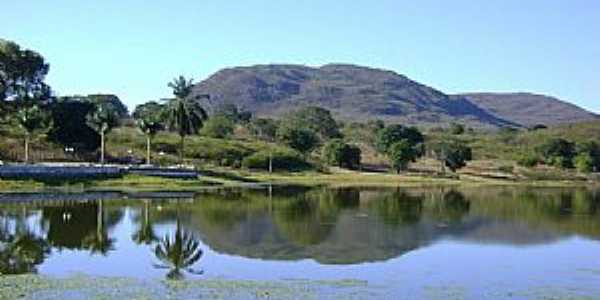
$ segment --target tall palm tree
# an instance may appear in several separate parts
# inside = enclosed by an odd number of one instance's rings
[[[49,131],[52,124],[49,115],[38,106],[34,105],[30,107],[25,107],[18,111],[16,116],[19,125],[25,132],[25,148],[24,159],[25,163],[29,163],[29,149],[30,141],[33,135],[37,133]]]
[[[168,100],[166,114],[170,130],[176,131],[180,137],[180,162],[183,163],[184,155],[184,142],[185,136],[197,133],[202,127],[204,122],[208,117],[207,113],[197,100],[202,97],[208,99],[208,95],[203,95],[196,98],[191,98],[193,85],[191,79],[187,80],[184,76],[180,76],[168,84],[173,90],[175,98]]]
[[[105,105],[98,105],[95,110],[90,113],[87,117],[87,124],[100,135],[101,139],[101,152],[100,163],[104,165],[105,159],[105,137],[112,129],[118,125],[119,121],[118,115],[115,110]]]
[[[177,223],[176,232],[172,238],[168,233],[159,243],[155,249],[155,256],[165,265],[156,265],[154,267],[170,269],[167,275],[167,279],[180,279],[183,277],[182,270],[195,274],[201,274],[204,272],[195,270],[191,267],[202,257],[203,252],[200,248],[200,243],[191,233],[182,229],[179,219],[177,219]]]
[[[156,120],[152,120],[154,118],[147,117],[141,118],[136,120],[136,123],[139,129],[143,132],[146,137],[147,146],[146,149],[146,164],[151,166],[151,143],[153,138],[162,128],[162,124]]]

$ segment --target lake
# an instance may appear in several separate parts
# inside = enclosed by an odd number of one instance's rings
[[[501,187],[469,188],[342,188],[277,186],[210,190],[196,193],[163,194],[159,199],[115,193],[63,194],[4,194],[0,198],[0,274],[34,273],[59,278],[80,274],[104,277],[124,277],[142,280],[178,279],[183,280],[210,280],[214,279],[271,281],[292,280],[353,280],[364,282],[379,295],[394,298],[431,298],[440,294],[472,299],[487,298],[600,297],[600,190],[589,189]]]

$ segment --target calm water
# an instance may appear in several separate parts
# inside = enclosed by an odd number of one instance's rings
[[[398,189],[348,188],[344,189],[278,187],[211,191],[194,194],[169,195],[169,199],[131,199],[118,194],[56,195],[4,195],[0,197],[0,272],[4,274],[36,273],[60,277],[82,273],[94,276],[123,276],[143,279],[172,278],[200,279],[209,278],[266,280],[297,279],[337,280],[342,279],[367,280],[369,284],[416,295],[430,289],[455,289],[460,292],[493,297],[493,292],[510,290],[516,293],[544,293],[578,295],[600,295],[600,191],[585,189],[535,189],[513,188],[455,189],[446,188]]]

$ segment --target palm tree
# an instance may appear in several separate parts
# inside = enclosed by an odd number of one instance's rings
[[[170,130],[176,131],[180,137],[180,162],[183,163],[184,155],[184,140],[186,135],[196,134],[203,125],[204,121],[208,118],[207,113],[197,100],[197,98],[209,98],[206,94],[195,98],[191,98],[192,90],[193,87],[192,80],[187,80],[184,76],[180,76],[168,85],[173,89],[174,99],[169,99],[167,105],[167,109],[166,113]]]
[[[100,163],[104,165],[105,159],[105,137],[112,129],[118,125],[119,121],[118,115],[114,109],[110,109],[107,105],[98,105],[92,113],[87,116],[87,124],[100,135],[101,141],[101,152]]]
[[[146,163],[147,165],[151,165],[151,143],[153,138],[162,128],[161,123],[148,117],[136,120],[136,123],[139,129],[143,132],[146,137],[147,144]]]
[[[181,279],[183,276],[181,269],[194,274],[202,274],[203,272],[192,269],[192,266],[202,257],[203,252],[200,248],[200,243],[189,231],[182,230],[179,219],[177,219],[177,223],[176,232],[172,238],[168,233],[159,243],[155,249],[155,256],[165,265],[155,265],[155,267],[160,268],[170,269],[167,275],[167,279]]]
[[[37,105],[32,106],[23,108],[17,112],[17,120],[19,125],[25,132],[25,160],[24,158],[25,163],[29,163],[29,149],[30,141],[32,137],[35,133],[48,131],[51,126],[51,121],[48,114],[44,111]]]
[[[148,245],[159,239],[158,238],[154,231],[152,223],[149,216],[149,201],[145,200],[144,202],[143,217],[138,231],[135,232],[132,236],[133,241],[139,244],[144,244]]]

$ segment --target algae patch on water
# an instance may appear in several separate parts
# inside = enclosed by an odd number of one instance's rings
[[[0,276],[0,299],[169,299],[277,299],[366,299],[374,295],[366,282],[351,280],[329,281],[292,280],[272,281],[218,280],[217,279],[172,281],[168,280],[139,280],[127,278],[90,277],[83,275],[79,275],[61,279],[32,275]]]

